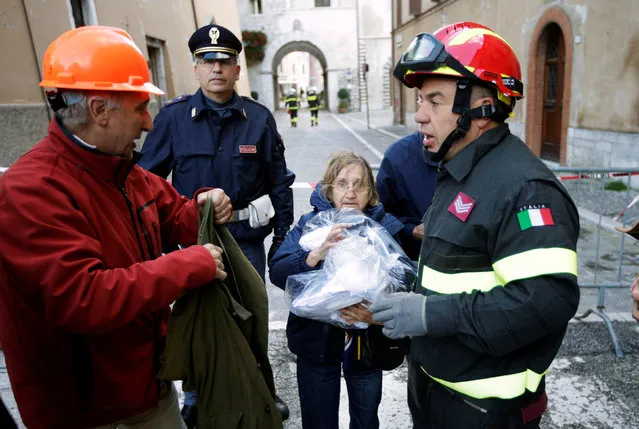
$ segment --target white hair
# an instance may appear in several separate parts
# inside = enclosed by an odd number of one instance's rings
[[[121,105],[121,101],[117,94],[106,92],[84,91],[65,91],[62,95],[68,107],[60,109],[55,112],[55,116],[62,124],[65,128],[72,132],[82,128],[88,124],[89,118],[89,102],[92,97],[97,96],[105,100],[105,110],[118,109]]]

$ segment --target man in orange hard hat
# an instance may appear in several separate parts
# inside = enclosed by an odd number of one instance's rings
[[[52,43],[45,53],[41,86],[54,89],[46,94],[56,117],[49,124],[48,135],[10,167],[0,179],[0,279],[0,327],[0,333],[13,390],[23,421],[28,428],[183,428],[174,385],[156,378],[165,339],[165,325],[170,303],[186,291],[226,277],[220,248],[209,244],[197,245],[198,206],[212,198],[217,223],[225,223],[233,212],[229,199],[221,189],[199,189],[192,199],[181,197],[167,181],[135,165],[140,156],[134,149],[142,132],[152,129],[152,120],[147,110],[150,94],[164,94],[151,81],[145,58],[125,30],[97,25],[68,30]],[[164,242],[186,244],[186,248],[161,257]]]

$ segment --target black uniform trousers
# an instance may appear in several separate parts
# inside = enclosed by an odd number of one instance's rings
[[[431,379],[417,365],[412,365],[409,359],[408,372],[408,403],[413,421],[413,429],[538,429],[542,413],[546,407],[547,399],[543,382],[536,394],[525,395],[523,400],[518,398],[511,400],[471,400]]]

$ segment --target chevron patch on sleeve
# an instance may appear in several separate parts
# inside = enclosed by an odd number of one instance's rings
[[[453,201],[448,208],[448,211],[454,215],[458,218],[465,223],[469,216],[475,205],[475,201],[470,197],[462,192],[459,192]]]

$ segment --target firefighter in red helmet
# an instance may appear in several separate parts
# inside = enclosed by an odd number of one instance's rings
[[[490,28],[465,21],[444,27],[433,34],[418,34],[395,66],[394,74],[405,86],[419,88],[420,105],[416,115],[425,151],[440,164],[435,197],[424,219],[424,235],[414,293],[394,293],[371,304],[373,318],[384,325],[383,332],[390,338],[411,337],[407,395],[415,429],[452,428],[536,428],[546,407],[545,376],[579,303],[576,246],[579,230],[578,210],[556,177],[505,124],[523,93],[519,61],[512,47]]]

